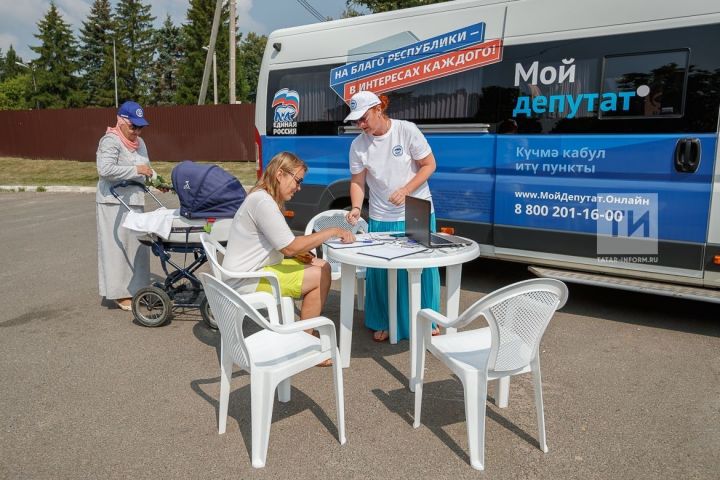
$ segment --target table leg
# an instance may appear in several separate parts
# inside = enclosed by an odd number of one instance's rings
[[[352,334],[353,323],[355,286],[356,280],[356,267],[352,265],[342,264],[341,269],[340,330],[340,342],[339,349],[343,368],[348,368],[350,363]]]
[[[420,309],[421,295],[421,279],[422,269],[408,269],[409,310],[410,336],[409,340],[410,344],[410,372],[409,389],[414,392],[418,374],[417,370],[419,363],[419,356],[421,352],[417,352],[416,345],[418,341],[418,334],[417,315]]]
[[[460,288],[462,268],[462,264],[455,265],[446,266],[446,317],[449,319],[456,319],[459,313]],[[453,328],[448,328],[445,333],[450,334],[455,333],[457,329]]]
[[[391,344],[397,344],[397,270],[393,269],[387,269],[388,303],[389,336],[389,340]]]

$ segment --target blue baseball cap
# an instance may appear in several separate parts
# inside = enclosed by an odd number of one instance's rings
[[[138,103],[131,101],[126,101],[119,107],[117,115],[130,121],[135,126],[141,127],[149,125],[149,123],[144,117],[144,112],[142,108]]]

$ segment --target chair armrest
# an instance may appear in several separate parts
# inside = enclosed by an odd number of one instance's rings
[[[282,334],[288,334],[300,332],[305,330],[316,329],[320,333],[321,347],[321,351],[326,351],[332,346],[337,346],[336,338],[335,325],[330,319],[323,317],[316,317],[311,319],[301,320],[288,325],[272,325],[271,328],[274,332]]]
[[[418,320],[422,320],[428,324],[434,323],[444,328],[452,328],[456,322],[450,320],[445,316],[431,309],[426,308],[422,309],[418,312]]]
[[[253,293],[245,294],[241,295],[244,300],[255,309],[261,308],[268,310],[269,319],[269,323],[273,326],[280,324],[277,307],[274,297],[270,294],[266,292],[255,292]]]
[[[281,302],[281,291],[278,278],[274,273],[265,271],[247,272],[236,272],[230,271],[219,265],[219,269],[224,279],[230,278],[233,279],[243,279],[262,278],[267,279],[271,286],[271,288],[278,304]]]

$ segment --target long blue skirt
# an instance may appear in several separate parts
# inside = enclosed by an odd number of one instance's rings
[[[365,315],[365,326],[372,330],[389,330],[387,279],[387,269],[368,268],[366,275]],[[409,310],[408,279],[407,270],[398,270],[397,279],[397,298],[398,340],[409,338]],[[439,312],[440,296],[440,280],[438,268],[430,268],[422,270],[421,281],[421,308],[430,308]],[[383,222],[369,219],[369,232],[405,232],[405,221],[389,222]],[[436,226],[434,212],[431,216],[431,229],[434,233]]]

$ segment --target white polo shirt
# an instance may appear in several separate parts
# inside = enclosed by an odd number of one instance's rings
[[[388,201],[391,194],[411,180],[419,169],[418,161],[429,155],[432,151],[425,137],[415,124],[407,121],[392,119],[389,131],[383,135],[379,136],[363,133],[353,140],[350,150],[350,170],[353,175],[367,169],[366,180],[369,190],[369,215],[372,219],[382,221],[397,221],[404,220],[404,205],[397,206]],[[431,200],[431,194],[427,181],[410,194],[419,198]]]

